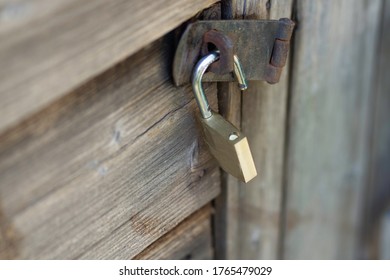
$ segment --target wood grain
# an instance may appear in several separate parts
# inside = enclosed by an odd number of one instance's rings
[[[347,259],[356,257],[359,232],[361,223],[364,188],[367,181],[370,130],[369,130],[373,96],[372,90],[374,67],[378,61],[375,50],[378,41],[381,1],[312,1],[303,0],[297,1],[296,14],[298,25],[295,34],[289,127],[286,217],[284,259]]]
[[[213,4],[217,0],[208,0],[194,1],[189,0],[179,1],[174,0],[156,1],[152,0],[136,1],[119,0],[115,1],[95,0],[61,0],[57,1],[45,0],[30,1],[26,0],[13,1],[9,0],[1,0],[0,5],[0,59],[2,66],[0,70],[0,132],[33,114],[89,79],[129,56],[168,32],[203,9]]]
[[[175,88],[172,83],[169,70],[172,62],[174,37],[169,34],[66,96],[24,122],[0,136],[0,213],[1,239],[0,258],[43,259],[126,259],[134,257],[152,243],[176,226],[189,215],[209,202],[219,191],[219,170],[209,154],[200,136],[200,128],[196,126],[195,116],[199,114],[190,86]],[[216,110],[216,86],[212,84],[206,87],[211,105]]]
[[[213,256],[211,225],[211,218],[212,208],[210,204],[209,204],[187,218],[182,222],[178,226],[155,242],[134,258],[135,259],[158,259],[162,260],[177,259],[212,259]]]

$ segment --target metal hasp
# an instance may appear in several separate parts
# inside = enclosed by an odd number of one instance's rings
[[[289,19],[283,18],[279,20],[231,20],[199,21],[188,25],[182,36],[176,51],[173,66],[173,76],[176,87],[191,82],[191,75],[195,65],[201,55],[206,55],[207,51],[207,46],[217,48],[221,53],[221,61],[220,65],[227,65],[224,70],[219,67],[212,68],[203,77],[203,81],[207,82],[228,81],[234,81],[235,79],[232,67],[234,62],[226,59],[234,59],[231,54],[238,55],[247,80],[266,81],[271,84],[278,83],[282,69],[286,62],[292,33],[295,23]]]

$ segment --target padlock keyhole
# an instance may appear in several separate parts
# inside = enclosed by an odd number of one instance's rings
[[[229,139],[231,141],[233,141],[239,138],[239,137],[237,132],[234,132],[230,133],[228,140]]]

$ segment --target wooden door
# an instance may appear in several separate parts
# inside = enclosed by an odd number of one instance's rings
[[[386,208],[389,203],[389,162],[388,99],[389,85],[385,74],[390,65],[388,26],[390,6],[385,0],[359,1],[226,0],[102,1],[0,0],[0,212],[0,259],[180,259],[361,258],[386,256],[384,230]],[[248,184],[243,184],[220,170],[203,141],[196,118],[198,111],[190,85],[174,87],[171,74],[172,62],[178,40],[188,22],[205,19],[278,19],[284,17],[292,18],[297,24],[287,65],[278,84],[270,86],[264,82],[251,82],[244,96],[230,83],[206,83],[206,92],[212,107],[245,132],[250,143],[259,176]]]

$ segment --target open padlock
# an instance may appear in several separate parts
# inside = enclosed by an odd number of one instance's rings
[[[195,67],[192,78],[192,85],[196,100],[200,110],[201,116],[200,120],[202,125],[204,138],[209,148],[211,153],[219,163],[222,169],[244,182],[248,182],[255,177],[257,173],[249,146],[247,139],[235,126],[226,120],[219,114],[211,110],[202,86],[202,79],[203,75],[209,66],[219,58],[219,52],[211,52],[200,60]],[[234,57],[234,69],[235,75],[239,83],[240,89],[246,89],[246,84],[244,76],[237,57]]]

